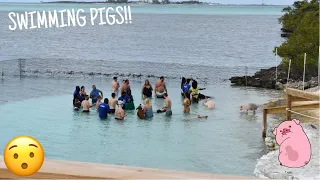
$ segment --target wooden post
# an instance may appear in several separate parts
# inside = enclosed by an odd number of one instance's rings
[[[288,94],[287,95],[287,109],[286,116],[286,120],[291,120],[291,112],[287,110],[291,110],[292,104],[292,95]]]
[[[277,51],[277,47],[276,50],[276,55],[275,53],[276,59],[276,84],[277,82],[277,72],[278,74],[277,68],[278,64],[277,59],[277,54],[278,56]]]
[[[303,90],[305,90],[305,77],[306,63],[306,52],[304,55],[304,65],[303,78]]]
[[[265,138],[266,136],[267,122],[267,109],[264,109],[263,112],[263,128],[262,137]]]

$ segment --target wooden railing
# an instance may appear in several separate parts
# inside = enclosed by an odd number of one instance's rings
[[[270,114],[286,113],[286,120],[291,120],[292,111],[294,110],[313,109],[320,109],[319,105],[320,97],[319,93],[311,92],[307,92],[300,90],[290,88],[286,88],[286,106],[282,106],[270,108],[264,108],[263,111],[263,126],[262,137],[266,137],[267,123],[267,115]],[[308,101],[304,104],[294,104],[294,102],[298,102],[299,101]]]

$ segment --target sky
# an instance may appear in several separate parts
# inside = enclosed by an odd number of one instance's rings
[[[282,5],[292,5],[295,0],[200,0],[201,1],[206,2],[210,2],[226,4],[262,4],[263,1],[264,1],[265,4]],[[40,2],[41,0],[0,0],[0,2]],[[101,0],[73,0],[76,1],[103,1]],[[42,0],[44,1],[49,1],[47,0]],[[180,1],[182,1],[183,0],[178,0]],[[177,0],[173,0],[176,1],[178,1]],[[51,1],[53,0],[49,0]]]

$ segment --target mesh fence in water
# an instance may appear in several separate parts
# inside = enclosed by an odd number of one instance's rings
[[[181,77],[185,77],[197,79],[198,81],[212,84],[210,83],[224,82],[229,81],[229,78],[233,76],[250,76],[264,67],[237,66],[233,67],[221,66],[212,66],[188,64],[177,64],[173,63],[169,64],[165,63],[143,62],[117,61],[112,62],[103,60],[83,60],[61,59],[16,59],[14,60],[10,60],[0,61],[0,74],[2,79],[15,76],[16,77],[62,77],[67,78],[80,77],[84,78],[101,77],[111,77],[116,76],[122,78],[142,79],[149,78],[158,78],[162,76],[166,77],[167,79],[180,81]]]

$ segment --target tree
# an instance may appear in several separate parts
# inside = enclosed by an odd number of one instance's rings
[[[282,59],[282,66],[288,67],[288,63],[291,58],[291,65],[293,74],[299,74],[302,78],[302,74],[304,65],[304,53],[308,54],[307,55],[306,72],[306,77],[309,78],[317,75],[318,71],[319,44],[319,4],[318,0],[312,0],[309,2],[306,0],[302,1],[297,1],[293,3],[293,8],[289,7],[284,8],[282,12],[286,12],[283,16],[279,18],[279,21],[282,25],[282,31],[290,33],[285,42],[278,47],[278,54]]]

